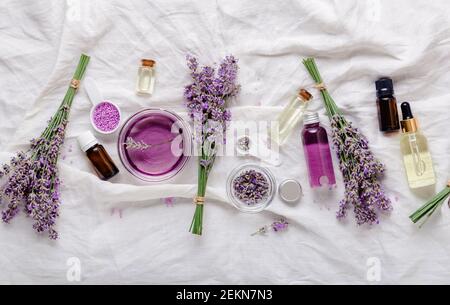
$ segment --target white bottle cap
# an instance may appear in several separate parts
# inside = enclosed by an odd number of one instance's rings
[[[79,135],[77,139],[79,144],[80,148],[85,152],[91,148],[93,146],[98,143],[98,141],[92,133],[93,132],[87,131]]]
[[[306,112],[303,119],[304,125],[309,124],[319,123],[320,121],[319,116],[317,112]]]

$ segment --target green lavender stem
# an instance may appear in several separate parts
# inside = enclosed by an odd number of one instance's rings
[[[56,113],[52,118],[48,126],[44,131],[42,135],[44,138],[49,139],[52,137],[57,127],[68,118],[70,108],[72,104],[74,97],[76,93],[76,89],[69,87],[63,100]],[[73,79],[80,81],[84,74],[90,59],[90,57],[84,54],[82,54],[75,72],[73,76]]]
[[[338,124],[341,129],[345,128],[348,124],[341,111],[331,96],[326,88],[320,90],[321,95],[323,99],[327,114],[330,119],[337,115],[339,117]],[[310,75],[318,86],[320,84],[325,85],[315,62],[314,58],[307,58],[303,59],[303,63]],[[349,161],[343,153],[340,154],[342,160],[346,163]]]
[[[322,89],[324,90],[320,90],[320,92],[323,98],[327,112],[327,114],[330,118],[337,114],[341,114],[340,110],[329,93],[327,89]],[[316,64],[314,58],[308,58],[303,60],[303,63],[311,76],[317,85],[319,84],[323,84],[323,80],[320,74]]]
[[[214,162],[214,156],[210,157],[205,154],[202,148],[202,155],[200,160],[199,158],[198,173],[198,182],[197,197],[205,197],[208,177],[210,170]],[[190,233],[198,235],[202,235],[203,211],[204,204],[196,204],[196,208],[191,224],[190,229]],[[211,158],[211,162],[206,167],[199,162],[202,160],[207,160],[207,158]]]
[[[67,121],[72,103],[77,90],[75,88],[69,87],[64,98],[55,114],[51,119],[48,125],[42,134],[41,137],[49,141],[53,137],[61,123]],[[84,54],[82,54],[73,77],[73,79],[80,81],[83,77],[90,59],[90,57]],[[39,148],[33,152],[32,158],[33,160],[40,154],[45,152]]]
[[[450,196],[450,186],[447,186],[445,189],[440,192],[434,197],[425,203],[425,204],[412,214],[409,217],[413,223],[417,223],[418,222],[426,216],[422,224],[422,226],[435,211],[437,209],[442,205],[446,198]]]

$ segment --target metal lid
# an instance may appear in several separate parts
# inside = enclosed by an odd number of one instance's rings
[[[317,112],[306,112],[303,119],[304,125],[318,123],[320,122],[319,116]]]
[[[302,188],[299,182],[293,179],[289,179],[284,181],[279,185],[279,195],[284,202],[289,203],[294,203],[298,201],[299,200],[303,194],[302,192]]]

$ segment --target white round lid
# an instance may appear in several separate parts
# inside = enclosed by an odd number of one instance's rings
[[[78,136],[77,139],[80,147],[85,153],[90,148],[96,144],[98,143],[98,141],[92,133],[91,131],[86,131]]]

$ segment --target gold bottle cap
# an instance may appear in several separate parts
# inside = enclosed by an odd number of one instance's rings
[[[142,66],[150,67],[152,67],[157,63],[154,60],[150,59],[143,59],[141,60]]]
[[[300,89],[300,90],[298,94],[298,95],[302,100],[306,102],[306,101],[310,101],[313,97],[311,93],[308,92],[308,91],[304,89]]]
[[[401,122],[401,128],[403,133],[412,132],[416,132],[418,129],[418,124],[417,119],[413,118],[405,120],[403,120]]]

